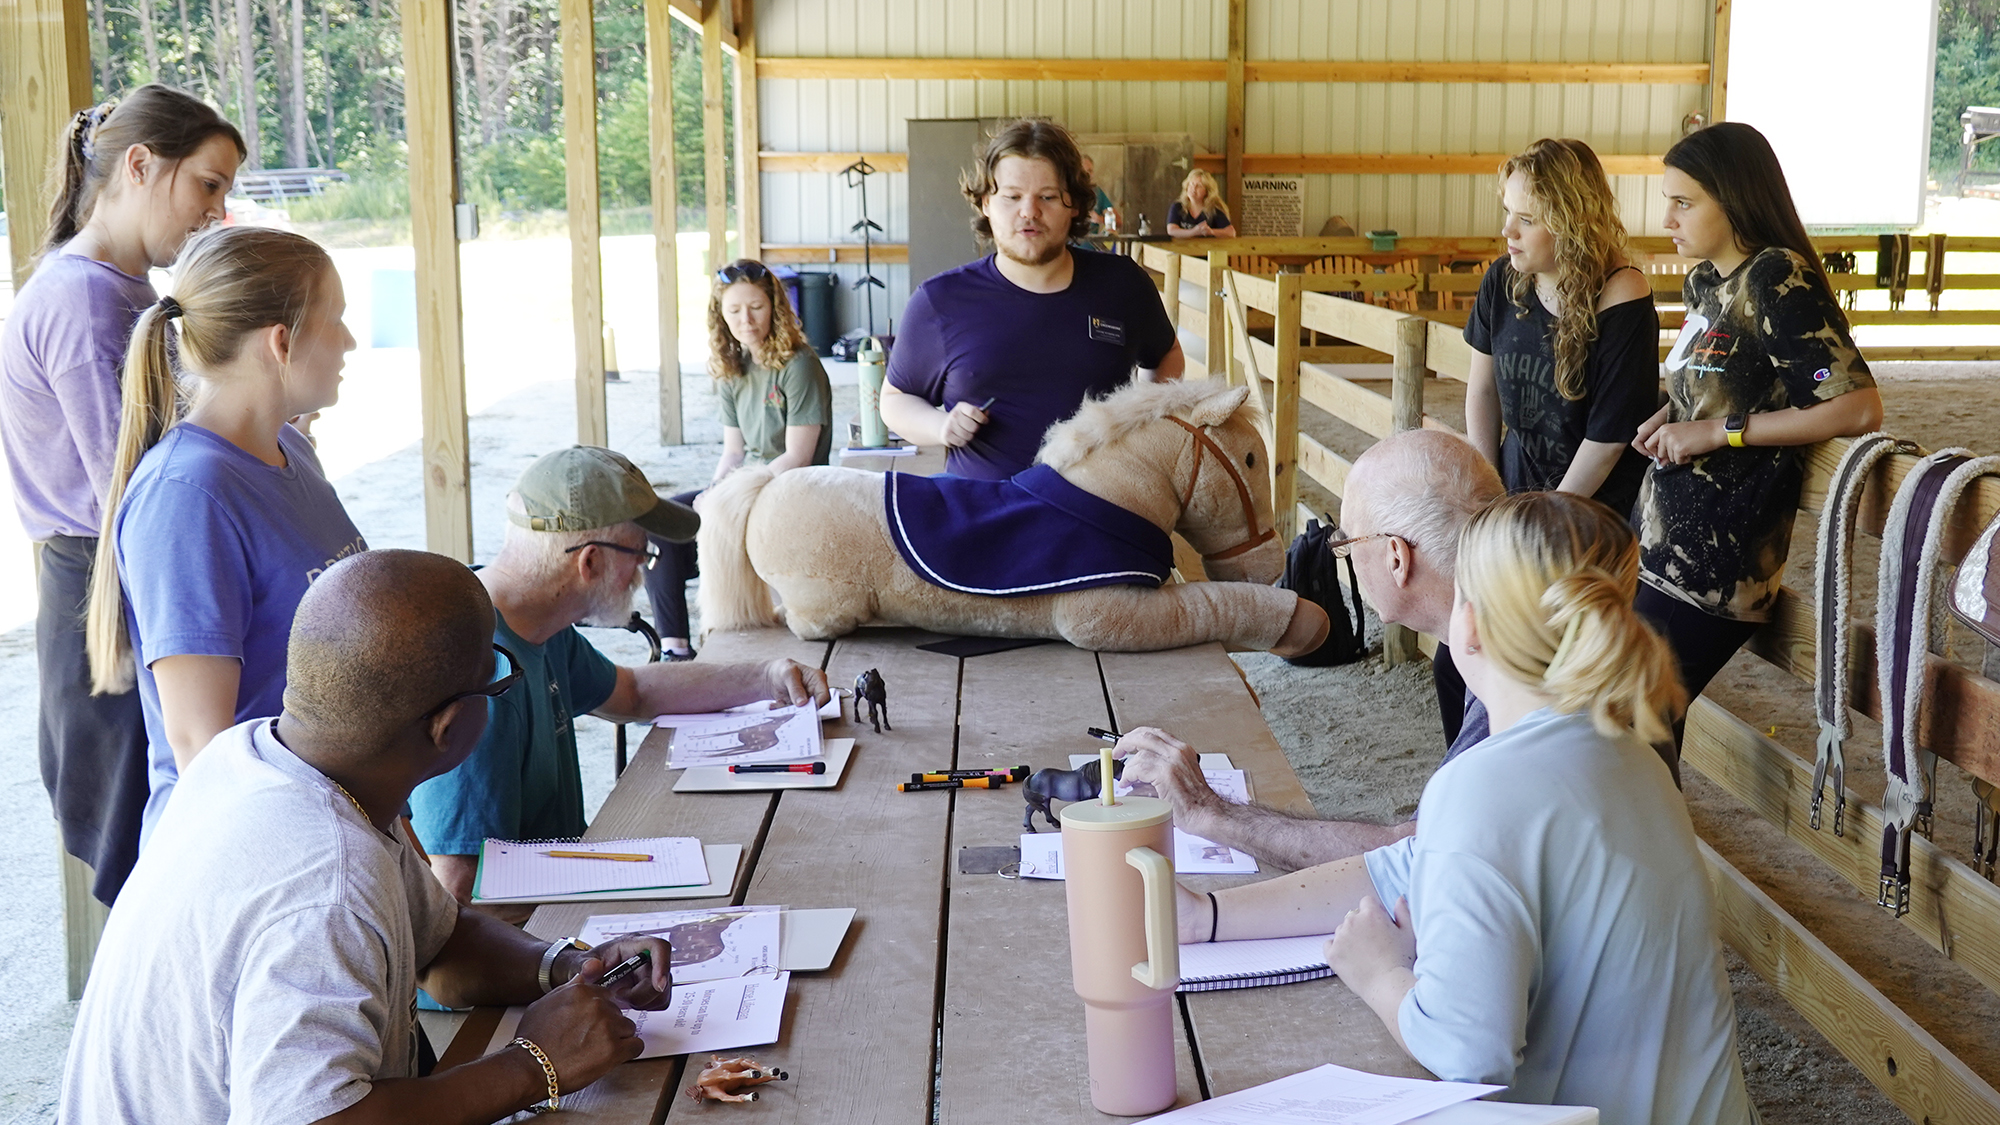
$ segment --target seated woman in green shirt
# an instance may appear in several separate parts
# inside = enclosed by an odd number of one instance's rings
[[[777,474],[802,465],[828,465],[832,442],[831,389],[820,359],[807,344],[797,315],[778,279],[761,262],[741,258],[718,271],[708,308],[710,347],[708,370],[714,381],[724,438],[723,451],[712,476],[711,486],[748,461],[764,464]],[[695,543],[676,544],[653,536],[660,558],[646,574],[645,584],[667,660],[693,660],[685,586],[698,572]],[[682,503],[695,503],[698,489],[672,497]]]

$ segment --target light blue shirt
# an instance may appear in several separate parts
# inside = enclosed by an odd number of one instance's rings
[[[1732,999],[1721,956],[1710,889],[1686,807],[1660,757],[1634,734],[1608,739],[1584,716],[1543,709],[1471,748],[1439,769],[1424,789],[1418,833],[1364,857],[1377,894],[1389,907],[1406,894],[1417,940],[1416,985],[1400,1005],[1399,1026],[1413,1056],[1441,1079],[1504,1084],[1508,1101],[1596,1106],[1605,1125],[1743,1125],[1757,1120],[1741,1074]]]

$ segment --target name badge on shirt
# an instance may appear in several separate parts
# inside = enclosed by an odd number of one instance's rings
[[[1095,316],[1089,316],[1089,337],[1093,340],[1120,346],[1125,345],[1125,332],[1121,322]]]

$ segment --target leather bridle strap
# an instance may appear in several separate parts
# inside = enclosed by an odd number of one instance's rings
[[[1816,648],[1815,702],[1819,729],[1810,811],[1810,826],[1819,830],[1827,781],[1831,780],[1834,806],[1832,828],[1836,836],[1844,835],[1844,742],[1853,732],[1848,712],[1850,655],[1848,626],[1852,589],[1852,553],[1856,520],[1864,488],[1873,469],[1885,457],[1895,452],[1920,453],[1914,445],[1877,432],[1854,439],[1836,467],[1820,517],[1818,531],[1817,574],[1818,640]]]
[[[1255,507],[1248,484],[1227,453],[1204,430],[1181,418],[1169,415],[1166,419],[1187,430],[1193,437],[1193,467],[1180,505],[1183,512],[1192,503],[1199,478],[1204,452],[1211,453],[1230,475],[1242,507],[1248,537],[1237,545],[1217,553],[1201,555],[1204,561],[1222,561],[1244,553],[1275,538],[1275,527],[1259,532]]]

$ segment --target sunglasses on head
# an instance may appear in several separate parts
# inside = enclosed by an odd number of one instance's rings
[[[770,275],[768,269],[760,262],[752,260],[742,260],[723,267],[717,271],[717,278],[725,284],[741,281],[761,282]]]

